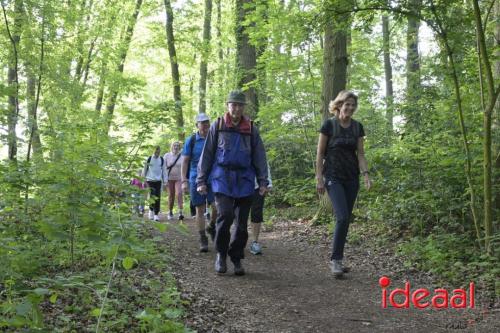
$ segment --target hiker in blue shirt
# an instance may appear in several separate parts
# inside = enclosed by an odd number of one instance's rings
[[[242,114],[246,104],[245,95],[240,91],[234,91],[229,94],[226,104],[227,112],[210,127],[198,167],[196,183],[198,192],[202,194],[207,193],[210,184],[214,193],[218,213],[217,220],[215,242],[217,253],[215,268],[216,272],[223,273],[227,272],[226,259],[228,255],[234,265],[234,274],[239,275],[245,274],[241,261],[244,257],[244,251],[248,238],[247,224],[254,191],[254,182],[256,178],[259,185],[259,193],[264,196],[267,191],[268,181],[267,159],[263,144],[258,130],[250,119]],[[230,229],[234,219],[235,224],[234,233],[231,238]]]
[[[215,236],[215,224],[216,210],[213,204],[214,195],[209,185],[205,194],[198,193],[196,189],[197,167],[205,142],[206,137],[210,126],[210,119],[206,114],[201,113],[196,116],[196,125],[199,131],[187,139],[182,152],[183,157],[183,161],[181,169],[182,187],[183,191],[190,194],[191,201],[196,208],[196,217],[200,238],[200,252],[208,252],[208,240],[206,232],[210,234],[213,240]],[[204,215],[207,202],[212,208],[211,220],[206,228]]]

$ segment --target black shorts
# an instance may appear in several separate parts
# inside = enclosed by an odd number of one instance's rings
[[[263,216],[264,200],[265,196],[261,196],[259,193],[259,189],[256,189],[252,198],[251,215],[251,222],[254,223],[259,223],[263,222]]]

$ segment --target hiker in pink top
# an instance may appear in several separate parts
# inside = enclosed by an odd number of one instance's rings
[[[165,154],[164,159],[166,164],[166,168],[168,180],[168,204],[169,212],[167,216],[168,220],[172,220],[174,216],[173,213],[173,208],[176,194],[177,195],[178,213],[178,220],[184,220],[183,211],[183,194],[181,184],[181,167],[183,158],[181,154],[181,146],[180,142],[172,142],[171,148],[171,152]]]
[[[133,212],[138,214],[139,216],[143,216],[144,212],[144,195],[143,190],[145,187],[144,185],[139,178],[141,177],[142,169],[139,169],[138,174],[137,172],[137,177],[132,179],[130,183],[133,186],[137,188],[135,192],[132,193],[133,203]]]

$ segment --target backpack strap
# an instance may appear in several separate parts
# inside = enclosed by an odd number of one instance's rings
[[[152,156],[149,156],[147,160],[146,170],[144,176],[145,177],[146,177],[149,170],[149,168]]]
[[[195,144],[196,138],[196,133],[194,134],[190,137],[190,146],[189,144],[190,150],[190,158],[192,157]]]
[[[164,159],[161,155],[160,157],[161,161],[161,167],[163,168],[164,163]]]
[[[331,117],[330,120],[332,124],[332,134],[331,138],[335,138],[339,135],[341,130],[340,127],[340,122],[335,118],[337,117]],[[357,138],[359,138],[360,134],[360,123],[357,121],[351,118],[353,135]]]
[[[331,118],[330,119],[330,120],[332,124],[332,135],[331,137],[332,139],[337,137],[340,133],[340,124],[338,120],[337,120],[335,116]]]

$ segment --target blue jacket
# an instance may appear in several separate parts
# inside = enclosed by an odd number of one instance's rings
[[[227,125],[222,117],[212,124],[209,130],[203,151],[198,164],[197,175],[197,186],[205,185],[210,175],[213,193],[220,193],[235,198],[240,198],[249,196],[254,193],[254,183],[256,178],[259,186],[268,186],[268,171],[266,155],[263,143],[257,128],[251,124],[250,120],[245,117],[236,128],[231,125]]]

